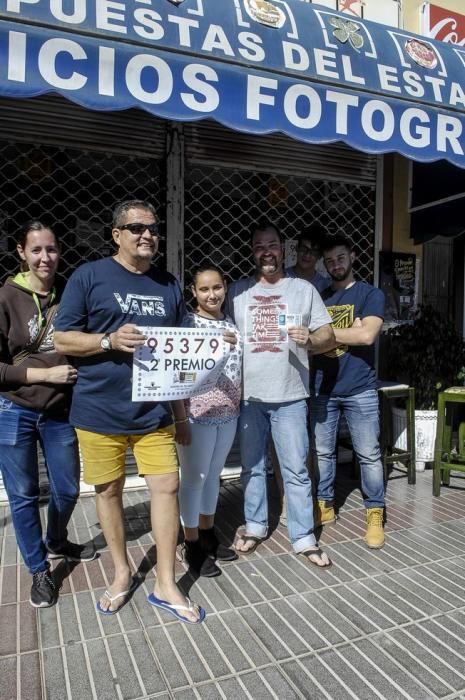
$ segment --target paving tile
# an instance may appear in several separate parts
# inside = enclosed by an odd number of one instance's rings
[[[36,610],[28,603],[19,603],[19,646],[21,653],[32,651],[38,649],[37,620]],[[3,623],[3,614],[2,616],[2,625]]]
[[[19,554],[17,546],[16,538],[10,535],[4,538],[3,546],[2,551],[2,561],[4,566],[15,565],[19,562]]]
[[[309,564],[300,557],[292,554],[280,556],[281,563],[291,572],[291,575],[295,576],[302,580],[303,584],[303,588],[302,592],[318,590],[324,587],[339,584],[340,578],[336,575],[332,573],[337,571],[337,563],[325,571],[325,576],[323,582],[315,566]],[[329,549],[325,548],[329,554]]]
[[[0,658],[0,672],[2,700],[17,700],[17,659],[13,656]]]
[[[270,564],[278,575],[287,581],[293,593],[302,593],[308,591],[310,587],[309,582],[310,577],[307,567],[302,567],[301,563],[294,554],[286,554],[275,557]],[[315,578],[313,580],[319,585],[319,579]]]
[[[150,644],[142,631],[127,633],[126,640],[133,657],[133,664],[140,678],[140,682],[143,687],[144,695],[150,695],[167,691],[167,685],[162,675],[161,669],[158,665]],[[115,663],[117,670],[119,666]]]
[[[257,672],[252,672],[241,675],[241,681],[249,693],[249,697],[258,700],[267,700],[273,698],[286,700],[290,700],[303,697],[293,686],[288,678],[278,669],[274,667],[269,667]]]
[[[291,650],[287,645],[282,635],[282,630],[273,629],[269,627],[265,621],[268,616],[266,609],[270,606],[267,604],[260,606],[261,614],[259,615],[256,609],[252,607],[240,609],[239,613],[245,623],[253,632],[263,645],[274,658],[278,660],[285,660],[293,655]]]
[[[41,682],[40,665],[39,652],[32,652],[34,653],[22,654],[19,658],[20,667],[19,676],[21,687],[21,693],[20,697],[29,700],[39,700],[42,694],[41,691]],[[1,680],[3,691],[3,676]]]
[[[96,640],[91,640],[86,643],[93,681],[95,688],[98,700],[115,700],[118,696],[118,690],[122,693],[119,684],[119,680],[115,671],[110,662],[105,643],[101,638]],[[137,682],[136,689],[140,694],[140,688]],[[133,697],[138,697],[134,694]]]
[[[27,570],[23,564],[19,568],[19,577],[20,581],[19,586],[19,599],[21,602],[25,601],[29,601],[32,582],[32,578]]]
[[[237,568],[243,578],[241,581],[237,581],[241,591],[243,591],[247,599],[252,603],[266,601],[278,597],[278,593],[268,582],[259,569],[255,565],[256,560],[248,559],[245,562],[243,557]]]
[[[384,602],[379,605],[385,604],[390,606],[389,611],[392,608],[396,610],[394,620],[398,620],[398,624],[402,624],[401,619],[405,622],[419,619],[424,617],[424,612],[406,599],[407,591],[402,588],[392,584],[390,577],[383,576],[360,582],[357,584],[360,588],[360,594],[370,600],[372,596]],[[431,607],[432,612],[435,609]]]
[[[329,607],[337,611],[342,616],[352,624],[352,626],[358,630],[359,634],[369,634],[379,631],[379,626],[370,620],[363,609],[363,605],[362,601],[356,600],[357,607],[353,607],[348,601],[350,586],[345,586],[337,589],[324,590],[319,593],[319,597],[323,600],[326,610]]]
[[[60,646],[61,643],[59,623],[57,617],[57,606],[54,607],[37,609],[36,613],[38,617],[39,637],[42,649],[46,649]]]
[[[282,662],[280,665],[280,669],[285,676],[302,695],[305,698],[312,700],[320,700],[325,697],[330,698],[325,692],[324,688],[318,684],[315,678],[310,675],[304,662],[307,657],[303,657],[297,660]],[[308,657],[309,661],[309,667],[311,667],[312,657]]]
[[[12,565],[9,566],[2,566],[2,574],[1,597],[0,604],[17,603],[17,567]]]
[[[50,649],[44,649],[43,654],[43,665],[44,685],[45,695],[48,700],[66,700],[69,696],[67,691],[68,669],[64,669],[62,649],[58,647]]]
[[[93,679],[93,675],[89,676],[90,662],[88,658],[86,660],[86,648],[81,644],[72,644],[67,646],[65,650],[66,662],[66,669],[70,690],[70,695],[73,700],[90,700],[93,696],[92,689]],[[50,675],[53,669],[47,669]]]
[[[440,600],[437,596],[429,594],[428,589],[422,586],[417,586],[415,582],[414,569],[406,571],[408,573],[413,572],[412,578],[404,574],[406,570],[404,569],[400,572],[392,572],[387,578],[383,578],[387,585],[398,592],[408,603],[422,612],[424,616],[446,611],[453,607]]]
[[[317,655],[319,661],[324,664],[344,687],[358,700],[373,700],[376,692],[371,675],[366,678],[360,673],[356,665],[352,665],[348,656],[344,656],[333,650],[325,650]]]
[[[328,698],[340,700],[354,700],[354,696],[351,692],[337,676],[336,674],[332,672],[332,667],[335,662],[336,655],[334,651],[325,651],[316,655],[301,659],[301,664],[309,675],[313,682],[323,688],[326,693]]]
[[[56,610],[61,631],[62,638],[61,643],[64,644],[72,644],[81,641],[81,637],[76,613],[74,596],[70,595],[62,596],[60,595],[59,604]]]
[[[17,614],[18,610],[16,604],[0,605],[1,628],[0,641],[0,657],[18,653],[17,652],[18,648],[17,633]]]
[[[235,674],[253,667],[253,663],[248,659],[246,654],[237,641],[235,637],[224,623],[222,614],[215,616],[211,616],[208,620],[207,628],[209,633],[213,638],[227,659]]]
[[[152,649],[159,668],[163,669],[163,674],[169,687],[174,690],[180,688],[190,685],[191,681],[190,677],[187,672],[186,664],[190,667],[191,663],[195,663],[195,657],[184,661],[180,653],[173,643],[170,631],[170,627],[176,626],[177,622],[171,625],[147,628],[147,635],[150,641]]]
[[[172,688],[182,687],[183,685],[213,680],[213,677],[201,653],[194,645],[192,639],[185,630],[183,623],[175,622],[166,626],[166,633],[171,645],[171,649],[161,634],[157,629],[149,631],[149,636],[155,651],[155,655]],[[173,656],[173,649],[175,649],[177,659],[173,659],[172,668],[170,668],[170,660],[168,655]],[[160,641],[156,643],[157,636]]]
[[[218,679],[219,677],[230,675],[234,670],[228,659],[227,655],[216,645],[213,636],[209,633],[207,624],[193,625],[185,626],[185,632],[197,653],[201,658],[203,663],[209,670],[212,678]]]
[[[328,641],[324,635],[327,630],[319,629],[319,621],[314,619],[312,615],[309,615],[309,608],[300,596],[291,596],[284,600],[274,601],[270,607],[278,613],[281,619],[277,621],[278,629],[282,630],[284,620],[287,626],[297,634],[305,643],[307,647],[313,650],[322,649],[329,645]],[[341,637],[336,641],[343,641]]]
[[[221,620],[235,640],[239,647],[249,660],[252,666],[259,667],[269,663],[273,659],[273,655],[268,653],[265,646],[255,634],[251,634],[251,629],[247,622],[247,614],[244,618],[239,612],[229,611],[219,615]]]
[[[238,600],[238,604],[245,604],[236,595],[232,581],[229,578],[220,583],[219,579],[223,579],[223,575],[221,576],[202,580],[202,582],[198,581],[189,592],[189,597],[194,601],[198,603],[205,608],[207,614],[228,610],[232,607],[232,603],[227,593],[229,591]]]
[[[314,593],[302,595],[302,601],[306,605],[301,607],[294,603],[294,607],[307,619],[312,623],[328,642],[328,645],[340,643],[359,636],[359,631],[343,617],[333,608],[327,605],[324,600]]]
[[[274,592],[274,597],[283,597],[294,594],[297,591],[291,587],[288,581],[283,576],[279,575],[274,566],[275,562],[279,557],[274,557],[272,560],[270,559],[254,562],[253,567],[254,571],[259,574],[262,579],[266,581],[267,585],[273,588]],[[260,581],[258,585],[261,590],[263,589]]]
[[[299,634],[296,628],[289,624],[285,617],[280,615],[277,604],[272,603],[254,606],[254,610],[266,623],[271,629],[277,633],[281,642],[290,650],[292,655],[298,655],[307,653],[312,648],[307,640],[305,635],[307,629],[304,624],[301,624],[301,630],[304,634]],[[284,601],[275,601],[279,602],[284,603]]]
[[[362,578],[379,573],[383,570],[382,565],[382,552],[380,552],[381,556],[379,559],[374,557],[371,550],[366,547],[361,548],[351,541],[350,543],[341,543],[334,546],[334,550],[338,558],[338,564],[351,573],[354,579]]]

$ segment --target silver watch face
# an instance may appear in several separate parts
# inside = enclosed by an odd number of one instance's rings
[[[101,340],[100,344],[103,350],[111,350],[111,341],[109,335],[104,335]]]

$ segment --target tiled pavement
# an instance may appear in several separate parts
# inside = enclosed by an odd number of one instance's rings
[[[339,486],[340,520],[324,530],[321,540],[335,563],[330,570],[320,571],[291,553],[286,530],[280,525],[253,556],[223,566],[222,577],[192,581],[180,560],[177,567],[182,586],[208,610],[206,624],[195,626],[184,625],[148,606],[145,596],[152,590],[155,550],[149,528],[147,492],[127,492],[125,500],[130,557],[142,581],[131,601],[118,616],[103,618],[95,613],[95,601],[112,574],[108,553],[101,548],[99,560],[69,569],[61,562],[54,573],[63,582],[58,606],[36,612],[28,604],[30,578],[20,564],[7,508],[0,508],[2,566],[0,572],[0,699],[31,700],[175,698],[287,699],[296,698],[366,699],[379,698],[465,698],[465,479],[452,479],[452,488],[443,489],[439,500],[431,496],[431,472],[419,473],[417,485],[409,486],[404,476],[394,471],[388,486],[387,544],[382,551],[368,551],[363,542],[364,525],[361,498],[348,472],[342,471]],[[241,522],[241,491],[237,480],[223,486],[217,522],[226,541],[230,541]],[[99,548],[103,546],[93,498],[82,498],[73,517],[71,535],[79,541],[93,538]],[[278,499],[272,496],[274,521],[278,516]]]

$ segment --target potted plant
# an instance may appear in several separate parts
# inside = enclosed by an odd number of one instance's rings
[[[424,470],[425,462],[434,460],[434,446],[436,431],[438,393],[451,386],[462,385],[465,375],[465,342],[453,323],[430,306],[420,306],[415,315],[413,322],[396,326],[387,332],[388,379],[407,384],[415,389],[415,422],[417,470]],[[393,407],[394,437],[398,438],[397,447],[403,447],[402,442],[405,438],[406,418],[403,409]]]

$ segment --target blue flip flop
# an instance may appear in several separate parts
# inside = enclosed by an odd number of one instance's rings
[[[126,604],[129,600],[131,595],[136,589],[138,585],[138,581],[133,577],[130,589],[119,593],[114,596],[111,595],[107,589],[103,595],[110,601],[110,605],[114,602],[120,598],[123,598],[123,601],[119,607],[113,610],[108,609],[104,610],[100,605],[100,601],[97,601],[96,606],[96,610],[102,615],[113,615],[119,612]]]
[[[185,598],[187,605],[173,605],[168,603],[168,602],[158,598],[152,593],[147,598],[148,602],[153,606],[164,610],[175,616],[176,618],[185,623],[192,624],[198,624],[203,622],[206,616],[205,610],[201,607],[193,603],[187,596]],[[195,613],[198,608],[199,615],[198,619],[194,621],[189,619],[178,611],[183,610]]]

